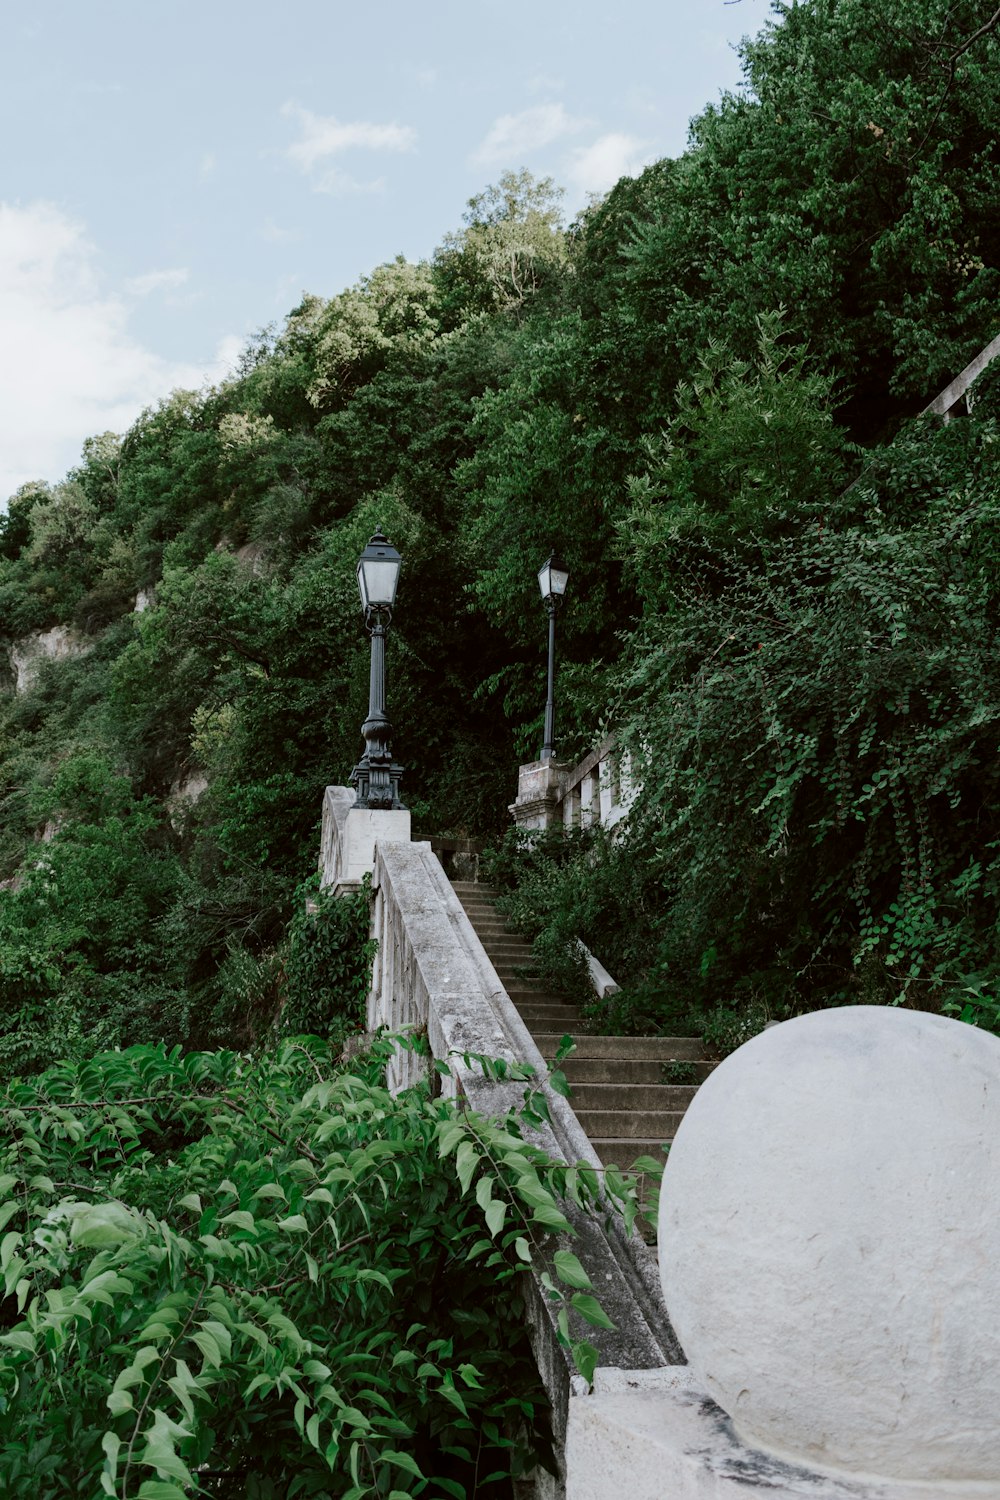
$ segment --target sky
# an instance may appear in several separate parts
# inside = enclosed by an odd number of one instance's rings
[[[424,259],[460,224],[467,201],[510,168],[551,177],[564,188],[567,217],[651,160],[683,152],[690,118],[742,79],[735,43],[765,24],[771,0],[449,0],[358,2],[328,0],[35,0],[0,0],[4,67],[0,103],[0,506],[26,480],[59,481],[78,459],[86,436],[124,431],[140,412],[176,389],[224,379],[250,334],[284,318],[306,292],[331,297],[395,255]]]

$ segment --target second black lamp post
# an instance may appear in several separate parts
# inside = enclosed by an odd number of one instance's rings
[[[385,712],[385,642],[392,615],[401,564],[401,555],[378,529],[365,547],[357,566],[357,580],[365,624],[371,639],[370,683],[368,716],[361,728],[366,750],[350,776],[356,790],[355,806],[371,809],[398,809],[403,807],[399,797],[399,781],[404,769],[393,760],[391,748],[391,724]]]
[[[554,759],[554,671],[555,649],[555,617],[557,609],[565,593],[569,576],[567,568],[552,553],[538,572],[538,582],[549,620],[548,641],[547,697],[545,710],[544,739],[540,757],[542,761]]]

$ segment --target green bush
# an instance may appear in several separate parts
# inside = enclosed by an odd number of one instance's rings
[[[310,1033],[334,1042],[364,1028],[366,1004],[376,944],[370,937],[370,882],[367,877],[361,889],[353,895],[334,896],[332,888],[320,889],[317,875],[298,890],[284,955],[283,1000],[280,1025],[285,1034]]]
[[[230,1500],[359,1499],[363,1495],[502,1496],[512,1480],[547,1452],[547,1409],[524,1332],[522,1286],[527,1265],[543,1263],[567,1344],[571,1310],[591,1325],[610,1327],[577,1257],[567,1247],[551,1254],[550,1235],[572,1233],[558,1202],[562,1194],[593,1208],[599,1174],[554,1163],[522,1139],[515,1117],[488,1122],[418,1088],[393,1098],[379,1080],[386,1046],[351,1072],[336,1069],[330,1049],[315,1038],[299,1038],[254,1059],[229,1052],[188,1054],[147,1046],[65,1065],[0,1092],[0,1265],[6,1288],[0,1344],[0,1487],[7,1500],[112,1495],[122,1500],[180,1500],[197,1493]],[[589,1378],[598,1351],[578,1340],[573,1353]]]

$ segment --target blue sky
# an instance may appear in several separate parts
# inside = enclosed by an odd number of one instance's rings
[[[421,6],[386,0],[364,7],[332,0],[74,0],[0,0],[5,78],[0,109],[0,503],[25,479],[62,477],[90,433],[124,430],[138,412],[174,388],[222,378],[250,332],[287,314],[304,290],[330,297],[394,255],[423,258],[460,222],[467,199],[508,170],[524,166],[563,185],[569,214],[647,161],[684,150],[688,119],[741,78],[733,43],[758,31],[770,12],[769,0],[621,0],[618,6],[586,0],[428,0]]]

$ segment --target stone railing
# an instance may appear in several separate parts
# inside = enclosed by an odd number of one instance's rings
[[[401,1046],[388,1070],[389,1087],[399,1090],[430,1076],[442,1091],[486,1116],[497,1117],[522,1106],[525,1084],[487,1079],[471,1054],[532,1064],[552,1120],[527,1132],[535,1143],[558,1159],[583,1163],[602,1173],[603,1167],[568,1101],[547,1085],[547,1064],[495,971],[469,919],[429,844],[381,841],[375,851],[373,882],[373,933],[378,943],[368,1010],[368,1029],[425,1036],[430,1056]],[[680,1368],[684,1361],[664,1309],[654,1255],[611,1209],[600,1219],[569,1206],[566,1210],[576,1232],[573,1245],[615,1326],[612,1332],[580,1328],[599,1348],[603,1379],[647,1381],[649,1372]],[[555,1328],[556,1310],[537,1280],[529,1297],[529,1330],[538,1366],[552,1406],[556,1453],[562,1455],[572,1401],[589,1398],[587,1384],[574,1372]],[[565,1475],[550,1480],[543,1475],[534,1488],[537,1500],[552,1500],[565,1492]],[[446,1061],[449,1072],[440,1077],[432,1061]]]
[[[573,767],[554,760],[533,762],[519,767],[518,795],[510,810],[516,824],[523,829],[585,828],[598,824],[611,828],[626,817],[639,791],[632,774],[631,758],[628,751],[618,749],[613,738],[609,737]]]

